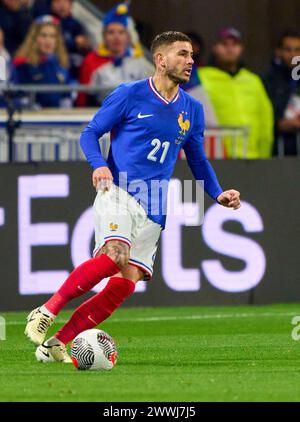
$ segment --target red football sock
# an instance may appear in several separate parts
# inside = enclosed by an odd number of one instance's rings
[[[93,328],[110,316],[114,310],[118,308],[126,298],[134,292],[135,288],[135,283],[131,280],[119,277],[111,277],[105,288],[102,291],[91,298],[78,307],[73,314],[70,319],[55,336],[59,340],[66,344],[73,340],[80,332]]]
[[[111,276],[120,271],[119,267],[115,263],[112,259],[105,254],[103,254],[98,257],[93,258],[83,263],[75,269],[73,271],[57,292],[44,305],[52,314],[57,315],[64,306],[71,300],[89,291],[104,278]]]

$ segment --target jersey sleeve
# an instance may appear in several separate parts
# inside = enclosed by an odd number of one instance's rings
[[[196,122],[189,138],[183,147],[185,152],[188,164],[196,180],[204,182],[204,190],[212,199],[216,200],[217,198],[223,191],[218,181],[217,177],[213,168],[206,158],[204,147],[204,127],[205,129],[203,107],[199,104],[196,115]]]
[[[124,85],[121,85],[107,97],[99,110],[85,129],[81,132],[80,143],[81,147],[89,163],[94,170],[99,167],[108,166],[101,153],[99,142],[99,138],[106,133],[111,131],[111,129],[122,121],[126,116],[128,98],[129,96],[128,91],[128,87]]]

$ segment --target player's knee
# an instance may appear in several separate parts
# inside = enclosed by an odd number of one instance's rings
[[[127,265],[129,260],[129,254],[130,250],[128,245],[123,242],[117,241],[110,241],[108,242],[107,242],[104,248],[104,253],[105,253],[115,262],[117,266],[121,269]]]

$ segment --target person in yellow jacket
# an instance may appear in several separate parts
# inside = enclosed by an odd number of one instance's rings
[[[225,28],[220,31],[218,35],[218,40],[214,46],[213,51],[213,66],[202,67],[198,69],[200,79],[213,104],[219,125],[224,126],[242,126],[248,128],[248,141],[246,149],[242,138],[238,138],[235,144],[233,138],[226,137],[225,142],[226,151],[228,158],[243,158],[254,159],[267,158],[271,157],[273,144],[273,111],[272,106],[261,80],[257,75],[244,68],[241,64],[241,59],[243,52],[243,47],[240,32],[233,28]]]

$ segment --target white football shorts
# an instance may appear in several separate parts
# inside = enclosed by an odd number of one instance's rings
[[[143,207],[137,202],[135,198],[122,189],[113,184],[108,191],[98,191],[93,206],[95,230],[95,248],[93,254],[94,257],[101,248],[106,242],[113,240],[118,240],[127,243],[130,247],[130,256],[129,263],[141,269],[145,274],[144,280],[150,280],[153,273],[153,267],[159,239],[163,227],[149,219]]]

